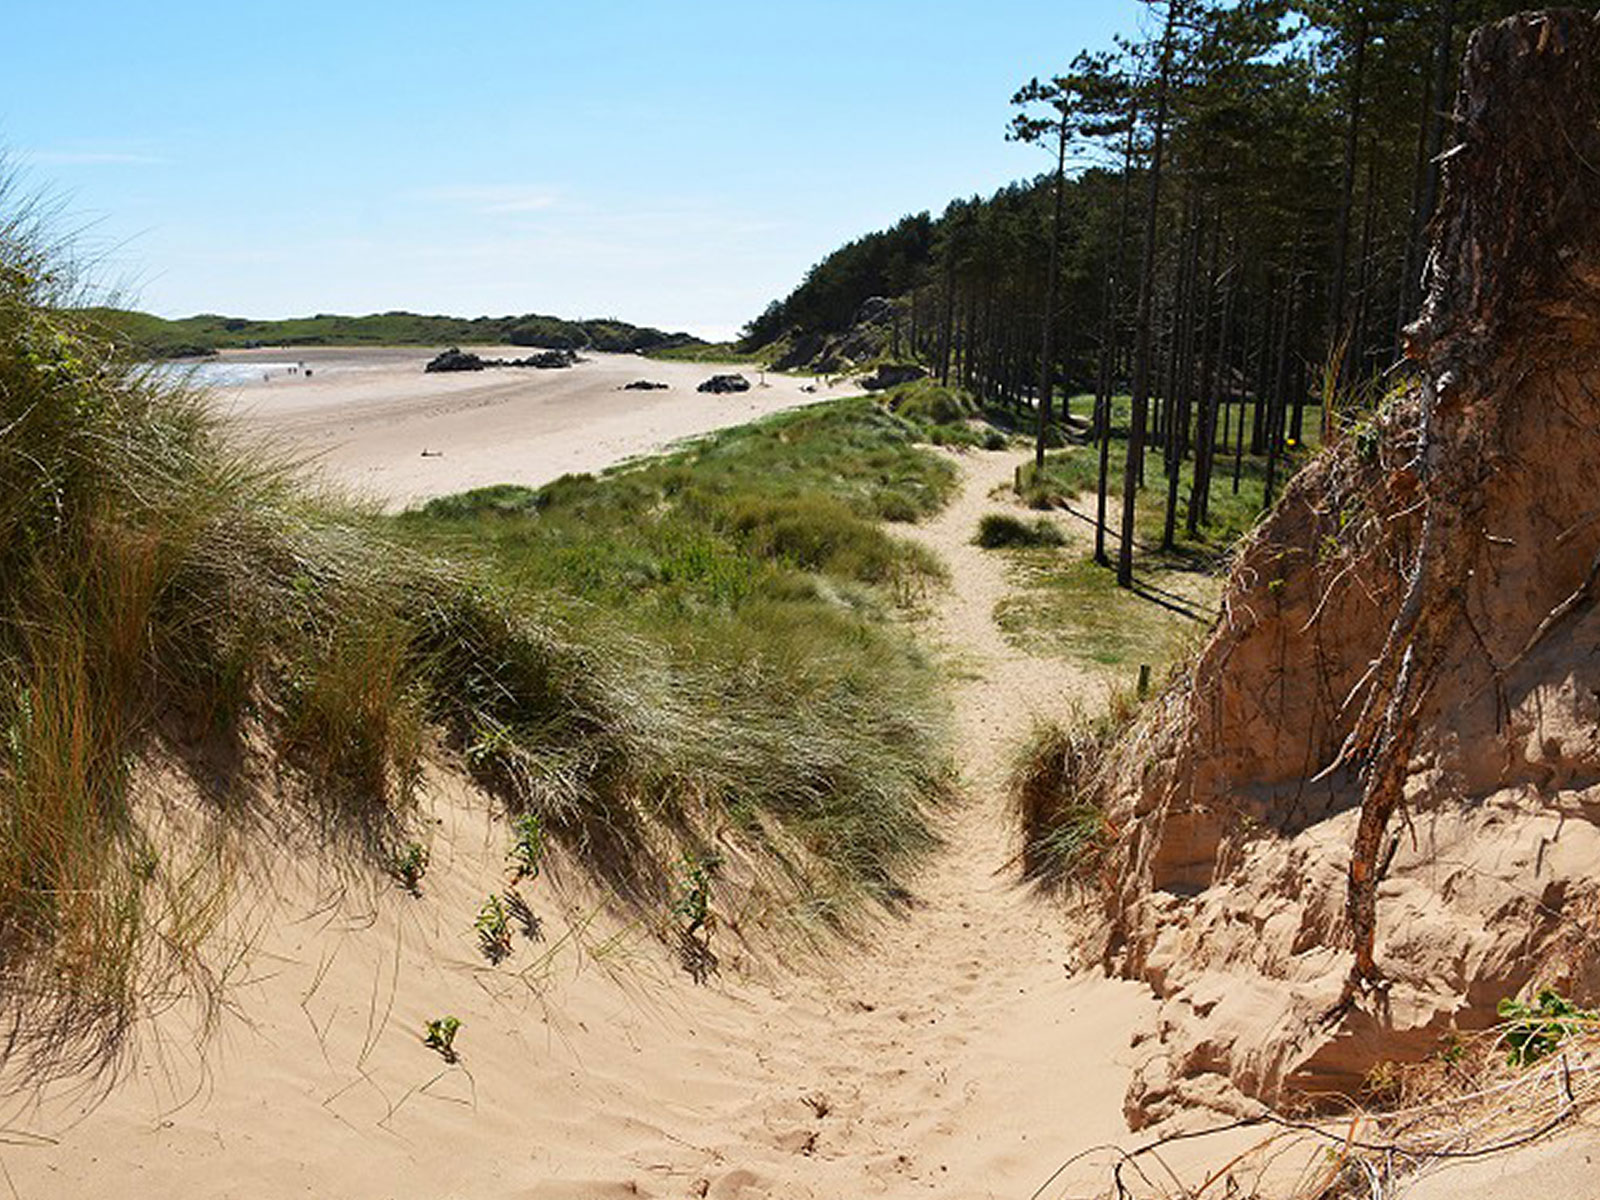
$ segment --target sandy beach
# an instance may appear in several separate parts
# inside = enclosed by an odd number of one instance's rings
[[[537,486],[568,473],[592,472],[688,438],[782,410],[860,390],[848,381],[825,387],[807,378],[761,372],[757,367],[652,360],[628,354],[587,354],[570,370],[498,369],[465,373],[426,374],[423,366],[437,351],[429,348],[266,348],[221,353],[215,363],[261,367],[262,378],[215,389],[220,403],[247,433],[286,445],[328,480],[397,509],[436,496],[503,482]],[[715,373],[741,372],[753,384],[749,392],[724,395],[698,394],[695,387]],[[532,351],[522,347],[468,347],[486,357],[522,357]],[[622,391],[636,379],[667,384],[665,391]],[[283,369],[302,362],[310,373]]]

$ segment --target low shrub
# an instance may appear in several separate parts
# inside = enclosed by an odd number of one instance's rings
[[[1067,725],[1049,721],[1037,724],[1015,754],[1008,780],[1010,803],[1021,834],[1021,863],[1025,876],[1051,886],[1089,883],[1114,843],[1116,832],[1101,807],[1097,782],[1109,747],[1127,716],[1096,721],[1079,720]]]
[[[926,440],[931,444],[937,446],[960,447],[971,448],[980,446],[983,442],[983,435],[976,429],[964,424],[944,424],[932,426],[926,433]]]
[[[889,410],[903,419],[931,426],[946,426],[962,422],[977,412],[977,404],[965,390],[941,385],[929,378],[912,382],[893,389],[885,396],[884,403]]]
[[[1043,517],[1030,522],[1008,514],[988,513],[981,518],[975,542],[985,548],[1038,547],[1063,545],[1066,539],[1058,527]]]
[[[1509,1064],[1520,1067],[1527,1066],[1553,1053],[1565,1040],[1578,1035],[1600,1033],[1600,1012],[1581,1008],[1552,988],[1544,987],[1539,990],[1533,1002],[1525,1002],[1512,997],[1502,998],[1498,1004],[1498,1014],[1502,1021],[1500,1041],[1506,1050]]]

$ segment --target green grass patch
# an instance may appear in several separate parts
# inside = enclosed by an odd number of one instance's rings
[[[710,609],[729,610],[751,601],[874,584],[892,602],[909,603],[943,570],[920,546],[895,536],[881,522],[912,522],[941,508],[957,484],[954,467],[919,446],[919,431],[864,397],[823,404],[714,434],[672,454],[594,476],[567,476],[541,489],[491,488],[439,499],[399,518],[399,526],[429,550],[449,553],[467,546],[487,551],[500,580],[520,590],[578,599],[653,620]],[[871,603],[873,596],[857,591],[856,600]]]
[[[1000,548],[1054,546],[1064,544],[1065,537],[1056,525],[1043,517],[1030,522],[1008,514],[988,513],[981,518],[975,542],[985,548]]]
[[[711,435],[675,453],[594,476],[569,476],[540,489],[493,488],[440,499],[394,519],[394,527],[421,553],[476,558],[504,592],[551,614],[580,643],[605,630],[655,665],[634,672],[662,689],[657,700],[683,727],[652,750],[674,791],[688,789],[762,843],[780,836],[795,839],[816,869],[806,875],[801,902],[811,912],[843,912],[855,896],[892,897],[898,868],[931,842],[922,805],[943,791],[938,679],[890,614],[919,600],[943,569],[922,547],[893,535],[886,518],[914,519],[936,511],[956,485],[951,465],[917,445],[917,431],[865,398],[825,404]],[[497,772],[493,729],[477,756]]]
[[[1173,545],[1163,550],[1168,483],[1159,446],[1148,451],[1146,485],[1140,492],[1135,517],[1134,589],[1117,588],[1114,570],[1096,564],[1081,553],[1071,561],[1021,556],[1017,567],[1026,590],[1003,603],[998,619],[1014,643],[1039,653],[1062,653],[1109,668],[1146,663],[1159,667],[1187,647],[1195,634],[1209,625],[1220,588],[1220,578],[1239,539],[1252,530],[1262,516],[1267,467],[1264,457],[1247,455],[1239,463],[1237,491],[1234,486],[1235,457],[1218,450],[1210,492],[1209,515],[1190,536],[1187,525],[1194,463],[1188,458],[1179,464]],[[1092,538],[1100,447],[1090,444],[1050,452],[1041,470],[1030,461],[1019,469],[1015,492],[1029,506],[1041,510],[1067,508],[1090,521],[1083,529]],[[1108,465],[1109,521],[1105,548],[1114,561],[1118,551],[1128,400],[1123,397],[1113,399],[1111,452]],[[1287,447],[1276,466],[1278,493],[1312,452],[1307,446]],[[1320,409],[1308,408],[1305,419],[1308,430],[1317,425]],[[1092,412],[1092,397],[1081,397],[1078,411]]]
[[[1254,528],[1262,515],[1266,473],[1265,460],[1246,458],[1242,464],[1238,491],[1232,485],[1232,460],[1217,462],[1212,483],[1208,521],[1199,524],[1196,537],[1190,538],[1186,527],[1194,463],[1186,460],[1180,467],[1174,549],[1165,556],[1203,561],[1225,555],[1239,538]],[[1042,473],[1030,462],[1021,468],[1019,494],[1030,507],[1042,509],[1069,506],[1092,515],[1098,480],[1098,447],[1089,444],[1047,454]],[[1140,554],[1159,556],[1166,515],[1166,479],[1158,452],[1147,464],[1146,486],[1140,493],[1134,528]],[[1120,507],[1125,449],[1113,443],[1112,459],[1108,465],[1108,490],[1113,516]],[[1278,493],[1291,475],[1307,460],[1308,454],[1304,451],[1287,454],[1277,467]],[[1112,530],[1113,545],[1120,528]]]
[[[1050,888],[1068,886],[1095,887],[1119,834],[1104,811],[1108,754],[1138,715],[1138,702],[1125,691],[1118,691],[1103,712],[1091,718],[1079,713],[1064,722],[1038,722],[1014,750],[1007,780],[1008,800],[1022,840],[1021,859],[1024,875]]]
[[[904,419],[930,426],[948,426],[962,422],[978,414],[979,407],[971,395],[961,388],[944,386],[931,379],[921,379],[896,387],[885,393],[884,404],[893,412]]]
[[[929,444],[943,447],[1003,450],[1010,448],[1014,416],[1008,409],[982,409],[971,394],[960,388],[943,386],[931,379],[922,379],[890,390],[883,395],[881,403],[897,416],[919,430],[919,439]]]
[[[929,444],[942,447],[973,448],[985,446],[988,439],[986,433],[966,424],[941,424],[927,427],[923,437]]]
[[[999,428],[991,428],[984,432],[982,442],[982,448],[991,451],[1003,451],[1009,449],[1012,444],[1012,439],[1005,431]]]
[[[1062,656],[1105,668],[1130,668],[1146,663],[1158,669],[1181,655],[1210,624],[1219,584],[1209,576],[1177,567],[1147,568],[1138,572],[1134,590],[1118,588],[1114,572],[1081,555],[1044,550],[1015,551],[1013,565],[1020,588],[998,605],[995,618],[1010,642],[1027,652],[1044,656]]]
[[[1077,503],[1086,498],[1092,503],[1098,479],[1098,459],[1093,447],[1075,447],[1067,450],[1047,453],[1042,471],[1031,461],[1023,464],[1019,471],[1017,494],[1030,507],[1042,510]],[[1120,495],[1119,488],[1112,486],[1111,495]]]
[[[754,352],[742,349],[734,342],[708,343],[694,341],[671,345],[665,345],[649,348],[643,351],[645,357],[662,360],[709,363],[739,363],[763,366],[770,365],[773,356],[765,350]]]

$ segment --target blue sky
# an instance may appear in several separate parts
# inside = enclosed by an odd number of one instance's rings
[[[261,317],[400,309],[469,315],[537,312],[622,319],[727,337],[839,243],[899,218],[1046,169],[1043,152],[1003,141],[1010,93],[1029,76],[1061,70],[1075,51],[1136,29],[1142,6],[1132,0],[1084,3],[1043,0],[811,0],[787,5],[720,0],[456,3],[83,3],[22,0],[7,7],[8,66],[0,81],[0,139],[30,190],[53,192],[99,254],[108,281],[131,284],[141,306],[171,317],[204,311]]]

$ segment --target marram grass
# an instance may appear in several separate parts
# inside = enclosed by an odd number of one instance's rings
[[[555,841],[634,904],[663,905],[682,849],[719,839],[769,859],[796,904],[827,915],[900,894],[902,873],[933,840],[927,809],[949,786],[936,675],[886,615],[937,576],[937,564],[881,531],[877,518],[929,513],[951,490],[949,467],[915,446],[911,427],[869,403],[839,406],[715,437],[658,465],[523,495],[441,502],[429,516],[395,520],[304,490],[281,460],[231,444],[200,396],[139,369],[128,350],[71,312],[82,305],[37,227],[22,218],[0,224],[0,989],[27,1022],[48,1012],[98,1031],[120,1027],[169,962],[190,959],[225,901],[134,793],[139,772],[171,765],[203,781],[204,821],[225,826],[238,800],[213,768],[233,756],[266,756],[277,784],[255,803],[322,832],[335,849],[381,865],[404,841],[426,758],[443,756],[471,773],[511,810],[535,812]]]

